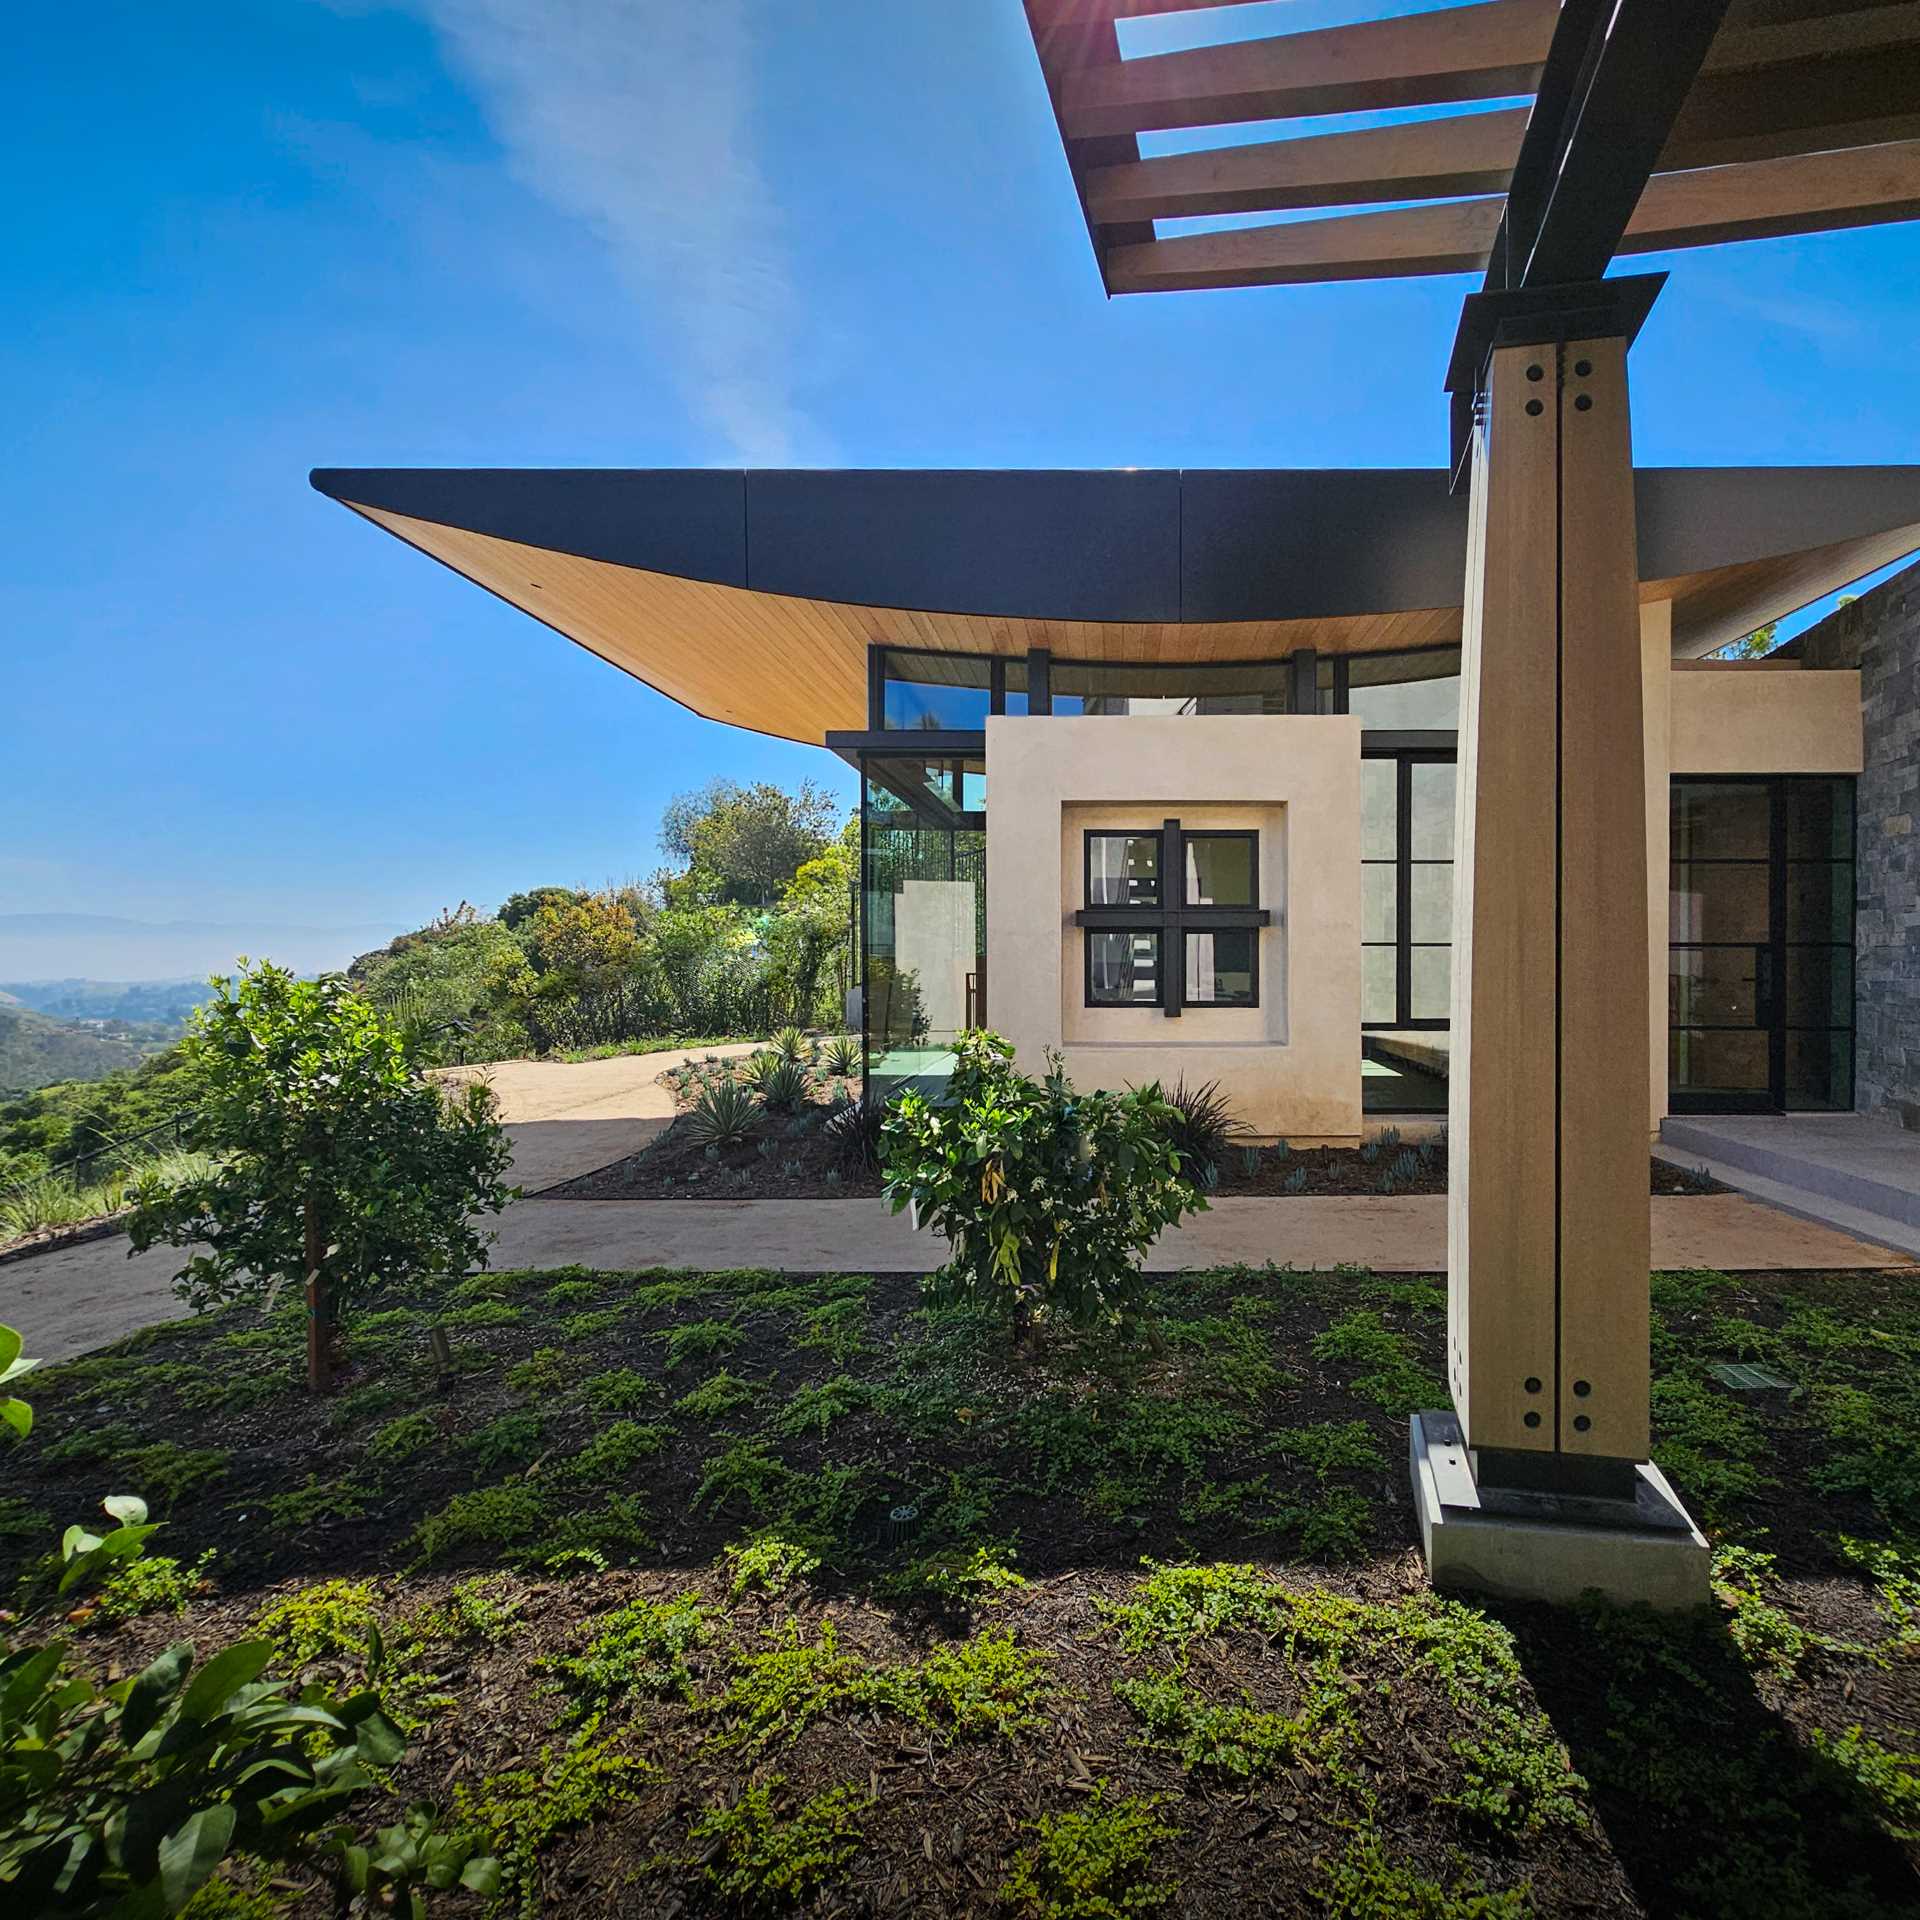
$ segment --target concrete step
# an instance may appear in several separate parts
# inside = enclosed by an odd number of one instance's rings
[[[1660,1156],[1682,1165],[1701,1165],[1726,1183],[1777,1204],[1910,1252],[1920,1252],[1920,1137],[1861,1115],[1668,1117],[1661,1125]]]

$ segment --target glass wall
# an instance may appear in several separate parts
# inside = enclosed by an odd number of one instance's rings
[[[1230,663],[1094,662],[1049,658],[1050,712],[1064,716],[1287,714],[1298,710],[1293,657]],[[887,647],[876,649],[880,728],[889,731],[979,731],[991,715],[1029,712],[1029,663],[1026,656],[997,656]],[[1382,654],[1331,656],[1316,660],[1310,711],[1358,715],[1368,731],[1450,731],[1459,723],[1460,649],[1443,647]]]
[[[1024,713],[1027,709],[1027,664],[1026,659],[888,648],[883,650],[882,683],[882,727],[887,730],[975,731],[983,728],[990,713]]]
[[[1362,719],[1364,728],[1371,731],[1456,730],[1459,722],[1461,656],[1458,648],[1438,648],[1409,653],[1353,656],[1340,663],[1344,667],[1347,693],[1345,711]]]
[[[1216,666],[1193,664],[1163,665],[1073,662],[1055,659],[1051,667],[1052,712],[1056,715],[1237,714],[1284,714],[1291,711],[1292,668],[1288,661]]]
[[[978,758],[928,759],[902,755],[869,755],[863,761],[862,963],[864,1040],[869,1093],[882,1097],[906,1085],[937,1093],[952,1070],[954,1041],[961,1030],[986,1023],[985,871],[986,859],[984,762]]]

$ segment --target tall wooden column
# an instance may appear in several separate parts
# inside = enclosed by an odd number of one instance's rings
[[[1449,1232],[1449,1380],[1481,1481],[1564,1491],[1627,1494],[1648,1451],[1648,924],[1641,648],[1624,339],[1494,348],[1474,440],[1465,627],[1455,887]]]

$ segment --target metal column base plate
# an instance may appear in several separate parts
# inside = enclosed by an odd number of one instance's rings
[[[1633,1501],[1479,1488],[1456,1415],[1430,1411],[1412,1416],[1410,1454],[1412,1489],[1425,1558],[1435,1588],[1478,1591],[1511,1598],[1568,1603],[1593,1590],[1619,1604],[1643,1603],[1668,1611],[1710,1602],[1710,1548],[1658,1468],[1649,1462],[1638,1465]]]

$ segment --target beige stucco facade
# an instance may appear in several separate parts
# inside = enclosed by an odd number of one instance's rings
[[[1040,1071],[1047,1048],[1061,1049],[1075,1083],[1103,1087],[1216,1080],[1248,1129],[1260,1135],[1349,1141],[1361,1133],[1358,1040],[1360,1017],[1360,722],[1333,716],[996,717],[987,721],[987,918],[992,1017],[1029,1071]],[[1260,903],[1273,917],[1259,936],[1260,1004],[1253,1008],[1187,1009],[1175,1020],[1158,1008],[1085,1008],[1083,936],[1073,917],[1084,904],[1083,834],[1092,827],[1158,828],[1171,815],[1190,827],[1251,828],[1260,833]]]
[[[1047,1048],[1059,1048],[1079,1085],[1217,1082],[1251,1132],[1303,1141],[1360,1135],[1360,722],[1349,717],[1128,715],[1124,717],[995,717],[987,722],[988,851],[986,916],[992,1024],[1015,1043],[1022,1065],[1038,1073]],[[1671,607],[1656,601],[1641,607],[1648,929],[1648,1116],[1653,1131],[1668,1111],[1669,792],[1674,774],[1852,774],[1864,763],[1859,674],[1786,665],[1672,663]],[[1156,830],[1169,815],[1192,827],[1260,833],[1260,902],[1273,916],[1260,938],[1260,1004],[1235,1010],[1087,1007],[1082,934],[1073,917],[1085,903],[1083,834],[1090,828]],[[1418,1035],[1438,1061],[1448,1036]]]
[[[1671,772],[1687,774],[1857,774],[1863,766],[1864,742],[1859,672],[1851,670],[1808,671],[1790,663],[1689,662],[1676,665],[1669,675]]]

